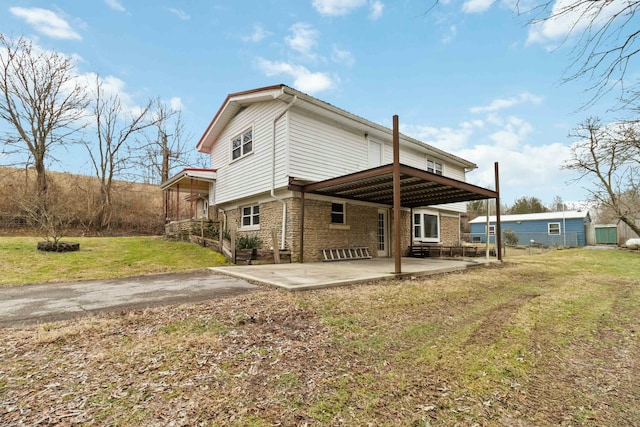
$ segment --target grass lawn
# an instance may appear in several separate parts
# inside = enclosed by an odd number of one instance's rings
[[[248,426],[294,425],[403,426],[640,426],[640,254],[615,250],[574,249],[511,257],[502,265],[417,280],[391,281],[298,293],[269,289],[252,294],[194,304],[98,315],[62,322],[0,330],[4,347],[0,347],[0,425],[62,424],[115,425],[213,425]]]
[[[39,238],[33,237],[0,237],[0,264],[2,272],[0,276],[0,286],[33,283],[75,280],[112,278],[159,273],[184,271],[221,265],[225,263],[225,258],[208,249],[187,242],[170,242],[158,237],[84,238],[72,238],[80,244],[80,252],[58,253],[38,251],[36,245]]]

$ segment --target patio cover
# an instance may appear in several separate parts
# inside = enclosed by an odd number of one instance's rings
[[[393,246],[395,265],[395,274],[401,274],[401,245],[399,236],[401,235],[400,213],[401,207],[417,207],[492,198],[496,198],[496,205],[500,206],[498,171],[498,162],[495,163],[496,191],[487,189],[405,165],[400,163],[400,152],[398,115],[393,115],[393,163],[318,182],[310,182],[290,178],[289,189],[300,192],[302,204],[300,241],[301,259],[304,260],[304,193],[310,193],[393,206],[394,217],[393,232],[395,236]],[[500,235],[500,218],[498,209],[497,229],[498,247],[501,248]],[[501,261],[501,252],[497,250],[498,258]]]
[[[400,164],[400,206],[409,208],[493,198],[499,197],[497,192],[402,164]],[[318,182],[301,181],[294,178],[290,179],[289,189],[305,193],[312,193],[335,197],[393,206],[393,163],[374,168],[326,180]]]

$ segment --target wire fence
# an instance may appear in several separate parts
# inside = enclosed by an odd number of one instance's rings
[[[522,232],[516,233],[512,231],[503,230],[502,235],[502,244],[508,246],[522,246],[545,247],[572,247],[583,246],[585,241],[584,233],[576,232],[568,232],[558,235],[550,235],[544,232]],[[462,239],[470,243],[486,243],[486,233],[465,233]],[[489,244],[495,244],[495,235],[489,235]]]

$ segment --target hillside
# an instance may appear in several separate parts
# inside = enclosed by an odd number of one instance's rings
[[[49,190],[54,196],[57,205],[73,218],[69,235],[88,235],[97,234],[116,235],[139,234],[161,234],[163,230],[163,212],[162,193],[157,185],[123,181],[114,181],[113,212],[108,228],[99,230],[94,226],[93,221],[99,205],[100,189],[99,180],[95,177],[68,173],[48,172]],[[36,174],[34,170],[0,167],[0,234],[33,234],[37,231],[31,229],[25,211],[33,194]]]

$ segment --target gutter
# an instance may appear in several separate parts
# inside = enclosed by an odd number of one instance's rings
[[[286,222],[287,216],[287,209],[286,202],[275,194],[275,183],[276,179],[275,175],[276,173],[275,169],[276,163],[276,126],[278,121],[288,112],[291,107],[297,100],[297,94],[294,94],[293,98],[278,116],[273,120],[272,133],[272,144],[271,148],[272,160],[272,174],[270,194],[272,198],[278,201],[282,204],[282,221],[281,238],[280,249],[285,250],[285,245]]]

